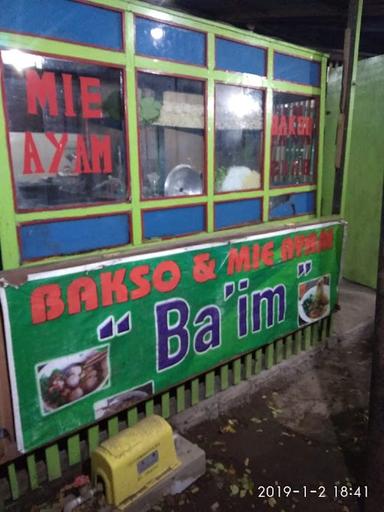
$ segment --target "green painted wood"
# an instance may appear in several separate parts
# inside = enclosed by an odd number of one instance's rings
[[[287,360],[289,358],[293,355],[293,339],[292,335],[288,335],[285,340],[286,356]]]
[[[29,483],[31,490],[36,490],[39,486],[39,482],[36,463],[35,454],[30,454],[32,455],[27,456],[26,460],[27,464],[27,469],[29,481]]]
[[[210,371],[212,372],[208,372],[205,376],[205,397],[208,398],[214,395],[215,391],[215,371]]]
[[[110,419],[109,419],[107,424],[108,434],[109,437],[113,437],[115,435],[119,432],[119,426],[118,417],[114,417]]]
[[[275,342],[275,353],[276,363],[279,363],[284,360],[284,356],[285,340],[281,339]]]
[[[193,405],[197,405],[195,404],[199,403],[200,398],[199,395],[199,379],[193,379],[191,383],[191,404]]]
[[[261,349],[259,349],[255,351],[255,374],[259,374],[262,371],[263,367],[263,350]]]
[[[8,475],[9,484],[12,498],[14,500],[18,499],[20,496],[20,490],[16,471],[15,466],[14,464],[9,464],[7,469]]]
[[[245,378],[248,379],[252,376],[253,372],[253,359],[252,354],[247,354],[245,357]]]
[[[267,346],[265,350],[265,367],[266,369],[270,369],[274,364],[274,344],[272,343],[268,345]]]
[[[186,386],[182,385],[177,387],[176,392],[176,405],[177,413],[181,412],[185,410],[185,387]]]
[[[127,416],[128,426],[130,427],[134,425],[138,422],[138,411],[137,407],[133,407],[133,408],[129,410]]]
[[[229,368],[228,364],[224,365],[220,368],[220,386],[221,390],[224,390],[228,388],[229,386]]]
[[[298,354],[299,354],[302,349],[302,331],[298,331],[293,334],[293,353],[297,355]]]
[[[161,414],[163,418],[167,419],[170,415],[170,396],[169,392],[165,392],[167,393],[162,394],[161,399]]]
[[[90,427],[88,430],[88,440],[89,454],[90,454],[98,447],[99,443],[99,428],[96,424],[96,426]]]
[[[81,461],[80,436],[77,434],[68,438],[67,444],[69,465],[79,464]]]
[[[145,404],[145,415],[148,416],[149,416],[154,414],[154,400],[152,399],[150,400],[148,400]]]
[[[233,362],[233,368],[232,366],[233,374],[233,382],[235,386],[241,382],[241,359],[239,358]]]
[[[305,327],[302,332],[303,332],[304,350],[308,350],[311,346],[312,341],[311,332],[311,326],[307,326],[309,327]]]
[[[45,449],[45,457],[47,469],[48,476],[48,480],[51,481],[61,477],[62,476],[60,458],[59,448],[57,444],[55,444]]]

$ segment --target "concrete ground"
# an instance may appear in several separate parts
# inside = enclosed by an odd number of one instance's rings
[[[224,512],[228,511],[327,512],[360,512],[364,492],[364,456],[368,415],[368,397],[370,374],[370,340],[373,324],[375,296],[373,290],[343,281],[340,292],[340,310],[336,315],[331,337],[325,347],[317,348],[293,357],[258,375],[174,417],[172,423],[179,432],[205,450],[207,459],[207,473],[182,494],[168,498],[152,508],[152,512]],[[58,510],[53,502],[46,502],[42,506],[37,505],[31,510],[48,512]],[[94,501],[80,510],[105,510],[100,502]]]

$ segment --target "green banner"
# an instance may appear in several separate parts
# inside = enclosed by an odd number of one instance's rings
[[[344,225],[334,222],[291,229],[239,239],[134,256],[69,268],[29,274],[26,283],[17,286],[7,285],[7,273],[2,274],[4,286],[1,292],[18,448],[26,451],[49,442],[62,435],[114,413],[236,356],[259,347],[329,315],[336,303]]]

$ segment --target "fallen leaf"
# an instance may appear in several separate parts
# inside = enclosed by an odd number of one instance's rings
[[[268,504],[271,508],[274,508],[276,506],[277,502],[275,498],[272,497],[267,500]]]
[[[217,463],[215,463],[214,467],[219,471],[225,471],[225,465],[219,462]]]
[[[253,417],[249,420],[252,422],[257,424],[262,423],[262,419],[261,421],[260,419],[256,417]]]
[[[213,512],[217,511],[218,510],[220,506],[218,502],[216,502],[212,504],[211,507],[210,507]]]
[[[231,496],[234,496],[238,494],[239,492],[239,487],[236,485],[234,484],[230,486]]]
[[[244,461],[244,465],[247,466],[249,465],[249,458],[247,457]]]
[[[247,492],[247,490],[246,489],[242,489],[240,492],[239,496],[241,497],[239,498],[244,498],[246,496]]]
[[[195,493],[199,492],[199,488],[197,486],[193,486],[191,489],[191,493],[195,494]]]

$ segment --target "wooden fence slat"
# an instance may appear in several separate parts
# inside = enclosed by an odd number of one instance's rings
[[[253,370],[253,359],[252,354],[247,354],[245,357],[245,378],[248,379],[252,376]]]
[[[138,422],[138,411],[137,407],[134,407],[128,411],[127,417],[128,427],[130,427],[134,425]]]
[[[37,472],[35,454],[30,454],[32,455],[27,456],[26,463],[27,461],[27,466],[29,482],[31,490],[35,490],[39,487],[38,476]]]
[[[241,379],[241,358],[237,359],[233,362],[233,383],[236,385],[240,383]]]
[[[222,391],[228,388],[229,386],[229,367],[227,363],[220,368],[220,388]]]
[[[61,469],[60,457],[59,448],[57,444],[55,444],[45,449],[45,456],[47,468],[48,476],[48,480],[51,481],[61,477],[62,474]]]
[[[8,476],[11,494],[13,500],[15,500],[19,498],[20,494],[20,490],[16,472],[15,465],[13,464],[9,464],[7,470],[8,468]]]
[[[285,343],[285,347],[286,351],[285,350],[286,358],[286,359],[290,358],[293,354],[293,340],[292,335],[290,335],[286,337]]]
[[[281,339],[276,342],[275,343],[275,353],[276,363],[279,363],[284,360],[284,350],[285,340]]]
[[[261,349],[259,349],[255,351],[255,373],[256,375],[260,373],[262,371],[263,365],[263,350]]]
[[[310,349],[312,342],[311,330],[311,326],[307,326],[309,327],[304,328],[303,335],[304,333],[304,350],[306,350]]]
[[[88,431],[88,440],[89,454],[91,455],[92,452],[96,449],[99,444],[99,429],[98,424],[94,426],[89,428]]]
[[[199,379],[193,379],[191,385],[191,404],[194,405],[198,404],[200,399],[199,394]]]
[[[266,369],[270,369],[273,366],[274,362],[274,344],[272,343],[268,345],[267,345],[265,353],[265,365]]]
[[[302,332],[300,331],[298,331],[294,333],[293,338],[293,353],[296,355],[300,353],[302,346],[302,335],[301,337]]]
[[[205,397],[208,398],[214,395],[215,391],[215,375],[214,371],[212,371],[205,374]]]
[[[78,434],[77,434],[68,438],[67,444],[68,452],[68,457],[69,465],[72,465],[77,464],[81,462],[80,438]]]
[[[161,397],[161,414],[163,418],[167,419],[170,415],[170,396],[169,392],[165,392],[167,393],[163,393]]]
[[[150,416],[154,414],[154,401],[152,398],[145,403],[145,413],[146,417]]]
[[[185,409],[185,386],[183,385],[179,386],[178,385],[176,392],[176,408],[178,413],[184,411]]]
[[[108,429],[108,437],[111,437],[115,435],[119,432],[119,429],[118,416],[111,418],[108,421],[107,427]]]

